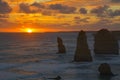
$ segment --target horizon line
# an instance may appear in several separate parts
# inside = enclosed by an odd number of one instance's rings
[[[28,34],[37,33],[53,33],[66,32],[77,32],[82,31],[80,30],[78,31],[58,31],[48,32],[50,31],[46,32],[34,32]],[[26,32],[0,32],[1,33],[28,33]],[[88,32],[95,32],[99,30],[95,30],[91,31],[93,30],[87,31],[83,30],[83,31]],[[114,32],[120,31],[120,30],[109,30],[112,31],[116,31]]]

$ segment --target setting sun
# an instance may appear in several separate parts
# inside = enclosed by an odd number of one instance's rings
[[[34,31],[31,29],[27,29],[26,32],[31,33]]]

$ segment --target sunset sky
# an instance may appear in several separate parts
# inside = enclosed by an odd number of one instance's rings
[[[106,28],[110,30],[120,30],[120,0],[0,0],[0,32],[25,32],[29,29],[30,29],[34,32],[48,32],[67,31],[76,31],[85,30],[87,31],[92,30],[90,31],[98,30],[102,28]]]

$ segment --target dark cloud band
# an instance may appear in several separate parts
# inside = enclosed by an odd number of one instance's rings
[[[0,14],[6,14],[11,12],[12,10],[12,9],[7,2],[5,2],[1,0],[0,1]]]

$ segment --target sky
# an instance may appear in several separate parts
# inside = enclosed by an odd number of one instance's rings
[[[0,0],[0,32],[25,32],[30,29],[34,32],[49,32],[68,31],[78,31],[82,30],[89,31],[96,31],[103,28],[106,28],[110,30],[120,30],[120,0]]]

